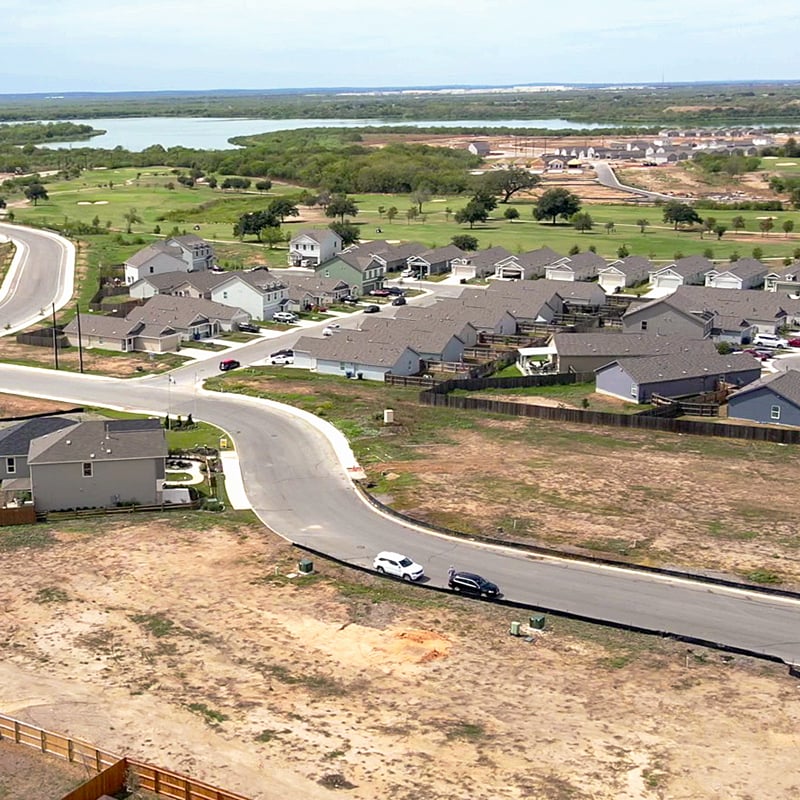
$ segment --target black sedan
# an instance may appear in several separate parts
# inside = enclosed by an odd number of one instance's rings
[[[449,575],[448,582],[449,588],[455,592],[460,592],[478,597],[495,598],[500,595],[500,591],[497,585],[474,573],[459,571],[455,571]]]
[[[377,313],[380,311],[380,307],[377,305],[368,305],[363,310],[365,314]]]

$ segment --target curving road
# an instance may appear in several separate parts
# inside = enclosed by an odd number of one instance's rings
[[[783,659],[790,664],[800,662],[800,605],[797,601],[641,573],[526,555],[510,550],[450,539],[375,512],[356,492],[345,468],[353,462],[342,436],[324,422],[265,400],[204,392],[191,376],[198,371],[214,370],[208,363],[181,370],[175,383],[169,376],[125,381],[0,364],[0,387],[9,392],[153,413],[191,414],[227,430],[238,450],[246,492],[256,513],[269,527],[287,539],[362,566],[369,566],[375,553],[383,548],[408,552],[423,565],[431,583],[444,586],[448,565],[483,572],[501,586],[507,599],[608,621],[705,639]]]
[[[54,233],[7,224],[0,224],[0,237],[3,241],[10,239],[16,244],[16,253],[8,273],[0,289],[0,328],[4,334],[14,333],[50,315],[53,303],[58,310],[67,303],[72,295],[75,261],[75,247],[71,242]]]
[[[672,200],[683,202],[693,202],[695,198],[677,196],[673,195],[669,195],[626,185],[621,183],[611,167],[608,163],[601,161],[593,161],[591,163],[596,173],[598,181],[600,184],[610,188],[634,194],[649,200],[663,200],[667,201]]]

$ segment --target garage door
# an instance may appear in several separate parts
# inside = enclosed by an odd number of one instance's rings
[[[734,289],[738,289],[740,284],[736,278],[728,276],[719,276],[714,279],[713,284],[714,288]]]
[[[617,275],[609,276],[604,275],[599,278],[598,282],[602,289],[608,294],[614,294],[618,289],[621,291],[625,288],[624,285],[625,281],[624,276]]]
[[[471,279],[475,277],[475,267],[471,265],[465,265],[453,264],[452,271],[453,276],[459,279]]]
[[[676,290],[682,283],[682,278],[677,275],[664,275],[662,276],[657,276],[654,281],[653,286],[655,288]]]

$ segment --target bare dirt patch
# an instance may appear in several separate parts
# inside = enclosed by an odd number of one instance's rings
[[[74,404],[69,404],[36,398],[29,398],[0,392],[0,419],[8,419],[35,414],[44,414],[68,410],[74,408]]]
[[[44,755],[22,745],[0,741],[0,797],[10,800],[21,798],[28,800],[53,800],[64,795],[82,782],[92,777],[95,773],[84,767],[66,762],[54,756]]]
[[[127,753],[257,798],[329,798],[344,790],[352,798],[558,798],[757,797],[768,784],[773,798],[794,796],[800,708],[796,682],[774,666],[550,618],[545,632],[529,642],[508,636],[509,621],[521,616],[515,611],[445,596],[316,563],[319,575],[297,581],[286,578],[298,555],[255,524],[206,524],[196,515],[98,524],[85,531],[68,524],[51,530],[51,545],[33,550],[0,548],[3,659],[0,663],[0,709],[25,721],[85,739],[113,752]]]

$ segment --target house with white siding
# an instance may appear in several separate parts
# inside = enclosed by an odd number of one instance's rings
[[[299,231],[290,241],[288,258],[289,266],[314,268],[331,260],[342,252],[342,238],[329,228],[323,229],[307,229]]]

